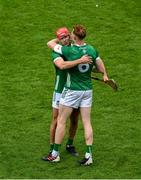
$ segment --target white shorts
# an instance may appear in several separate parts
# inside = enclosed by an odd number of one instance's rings
[[[63,92],[62,93],[61,99],[60,100],[60,104],[74,108],[76,108],[76,109],[80,107],[91,107],[92,105],[92,90],[80,91],[72,90],[64,88]]]
[[[52,101],[52,107],[58,109],[59,109],[59,105],[61,96],[61,93],[58,93],[54,91]]]

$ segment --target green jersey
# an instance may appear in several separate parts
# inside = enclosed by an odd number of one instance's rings
[[[92,89],[91,73],[93,65],[94,65],[97,57],[98,57],[98,53],[96,50],[96,49],[89,45],[86,44],[81,46],[75,45],[69,46],[61,46],[54,50],[64,55],[67,60],[72,61],[80,58],[84,55],[88,55],[92,57],[93,63],[94,64],[80,64],[70,69],[68,69],[67,80],[65,87],[70,89],[73,90],[88,90]]]
[[[61,70],[57,67],[55,66],[56,75],[55,78],[55,92],[60,93],[62,93],[62,91],[66,82],[67,77],[67,73],[66,70]],[[64,56],[57,53],[53,51],[52,54],[53,60],[55,60],[55,59],[60,57],[64,59]]]

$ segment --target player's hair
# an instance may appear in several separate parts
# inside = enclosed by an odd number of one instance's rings
[[[75,34],[78,38],[82,40],[83,39],[85,38],[86,34],[86,28],[82,25],[76,25],[74,26],[73,27],[73,34]]]

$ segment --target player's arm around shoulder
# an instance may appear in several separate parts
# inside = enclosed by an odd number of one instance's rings
[[[51,49],[60,54],[62,54],[62,45],[58,44],[59,42],[59,40],[57,39],[53,39],[47,42],[47,46]]]
[[[64,69],[68,69],[78,65],[79,64],[83,64],[87,63],[91,64],[92,62],[91,57],[86,55],[84,55],[79,59],[77,59],[73,61],[63,61],[65,60],[61,57],[56,57],[58,58],[54,59],[54,63],[59,69],[63,70]]]
[[[62,70],[65,69],[64,66],[64,59],[61,57],[57,57],[59,58],[54,59],[54,62],[55,66]]]
[[[58,39],[56,38],[57,39],[53,39],[47,42],[47,46],[52,49],[54,49],[54,48],[57,44],[58,43]]]

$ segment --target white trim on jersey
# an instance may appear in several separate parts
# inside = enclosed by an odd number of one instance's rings
[[[57,90],[59,83],[60,78],[58,74],[56,77],[56,78],[55,90]]]
[[[53,60],[54,62],[63,57],[58,57]]]
[[[86,43],[80,45],[78,44],[72,44],[79,47],[86,45]]]
[[[99,56],[95,59],[97,60],[101,60],[101,58]]]
[[[66,81],[67,87],[70,87],[71,84],[70,75],[71,74],[67,73],[67,80]]]
[[[62,48],[61,50],[62,46],[63,45],[58,44],[56,45],[55,46],[53,50],[58,53],[62,55]]]

